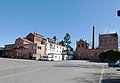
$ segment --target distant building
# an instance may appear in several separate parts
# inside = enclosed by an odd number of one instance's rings
[[[47,37],[46,46],[46,54],[54,53],[55,54],[62,54],[63,51],[66,50],[66,47],[61,45],[57,42],[52,39],[48,38]]]
[[[56,59],[57,60],[62,60],[63,56],[62,54],[65,49],[66,51],[66,47],[61,45],[56,41],[52,40],[54,39],[47,38],[46,45],[45,53],[46,52],[45,54],[48,55],[52,55],[54,57],[55,55],[56,57],[55,56]]]
[[[45,40],[44,36],[38,34],[34,32],[35,33],[30,33],[24,38],[20,38],[16,39],[15,43],[13,44],[5,45],[4,55],[10,57],[25,58],[36,59],[41,58],[39,57],[45,54],[45,44],[46,38]]]
[[[94,48],[94,31],[93,32],[93,40],[91,41],[93,41],[92,45],[92,49],[89,48],[89,45],[85,40],[81,39],[78,41],[76,41],[76,51],[74,53],[74,59],[90,59],[94,60],[98,59],[100,53],[108,50],[118,50],[118,34],[117,33],[107,34],[99,34],[99,44],[98,48]],[[94,28],[92,29],[94,30]]]
[[[99,37],[99,49],[118,49],[118,34],[116,33],[112,33],[114,34],[100,34]]]
[[[8,57],[21,58],[29,59],[33,59],[37,60],[40,59],[41,56],[46,55],[53,55],[54,59],[57,60],[66,60],[66,56],[67,57],[65,50],[66,52],[66,46],[63,46],[56,41],[52,40],[54,39],[47,38],[47,39],[43,36],[34,32],[35,33],[30,33],[24,38],[20,38],[20,37],[16,39],[14,44],[11,44],[5,45],[5,48],[1,48],[0,51],[0,55],[4,57]]]
[[[90,59],[94,60],[98,59],[99,54],[105,50],[99,49],[91,49],[89,48],[89,44],[84,40],[78,40],[80,41],[76,41],[76,51],[74,53],[74,59]]]

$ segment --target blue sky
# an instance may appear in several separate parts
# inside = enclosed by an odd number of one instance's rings
[[[119,8],[120,10],[120,0],[0,0],[0,36],[1,40],[0,42],[0,46],[4,46],[5,44],[9,44],[14,43],[15,39],[19,37],[24,37],[29,33],[34,31],[46,37],[48,37],[53,38],[54,34],[56,37],[57,35],[58,41],[61,41],[64,37],[67,32],[70,33],[71,37],[72,44],[71,44],[75,49],[75,42],[81,38],[82,38],[88,41],[89,42],[91,42],[92,31],[92,27],[95,26],[95,37],[96,47],[98,43],[98,37],[99,33],[107,33],[120,32],[120,17],[116,16],[116,12]]]

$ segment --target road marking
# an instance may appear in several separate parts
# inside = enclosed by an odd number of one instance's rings
[[[99,83],[102,83],[102,80],[104,72],[104,67],[103,65],[102,69],[100,78]]]
[[[0,79],[2,79],[10,77],[16,76],[24,74],[33,72],[41,70],[41,68],[37,69],[35,69],[30,71],[19,73],[11,75],[5,76],[0,77]],[[43,71],[45,69],[48,68],[50,67],[44,67],[46,68],[42,68]]]
[[[29,65],[19,66],[9,67],[11,68],[0,69],[0,71],[5,70],[16,68],[28,67],[39,66],[38,64],[33,64],[35,65]]]

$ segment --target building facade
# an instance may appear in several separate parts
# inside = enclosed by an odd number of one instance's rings
[[[34,59],[41,58],[39,57],[45,54],[45,44],[46,38],[45,40],[44,36],[38,34],[34,32],[35,33],[30,33],[24,38],[20,38],[16,39],[15,44],[13,44],[5,45],[5,49],[8,50],[12,50],[12,53],[9,53],[7,50],[6,53],[9,57],[10,56],[20,58],[27,58]]]
[[[99,37],[99,44],[98,48],[92,49],[89,48],[89,44],[84,40],[82,40],[76,41],[76,51],[74,53],[74,58],[77,59],[88,59],[95,60],[99,59],[99,54],[102,52],[109,50],[118,50],[118,34],[117,33],[114,33],[110,34],[100,34]]]
[[[54,53],[55,54],[62,54],[63,51],[66,50],[66,47],[61,45],[57,42],[52,39],[48,38],[47,37],[46,46],[46,54]]]
[[[48,55],[53,55],[53,57],[56,56],[56,60],[62,60],[63,59],[63,55],[62,54],[65,49],[66,51],[66,47],[61,45],[56,41],[52,40],[54,39],[47,38],[46,44],[45,47],[46,45],[45,54]]]
[[[19,38],[16,39],[14,44],[11,44],[5,45],[4,51],[3,49],[0,53],[0,54],[4,56],[9,57],[21,58],[30,59],[37,59],[37,60],[41,58],[41,56],[46,55],[53,55],[54,58],[55,56],[55,60],[67,60],[63,58],[66,56],[65,55],[63,52],[64,51],[65,53],[66,47],[67,46],[63,46],[57,42],[52,39],[48,38],[47,39],[43,36],[34,32],[35,33],[30,33],[24,38],[19,37]],[[2,51],[2,54],[1,53]]]
[[[118,49],[118,34],[116,33],[112,33],[114,34],[99,34],[99,48],[102,49]]]

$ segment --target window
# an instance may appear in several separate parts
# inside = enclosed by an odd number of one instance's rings
[[[83,51],[81,55],[84,56],[84,55]]]
[[[88,49],[88,45],[86,43],[86,49]]]
[[[40,38],[36,38],[36,42],[37,41],[41,42],[41,39]]]
[[[89,52],[89,56],[91,56],[91,52]]]
[[[76,50],[77,51],[78,51],[77,47]]]
[[[107,40],[104,40],[104,44],[107,44]]]
[[[54,57],[57,58],[57,56]]]
[[[28,58],[29,56],[29,54],[23,54],[24,59],[25,58]]]
[[[109,44],[112,44],[112,40],[109,40]]]
[[[38,45],[38,49],[41,49],[40,45],[39,47]]]
[[[115,40],[113,40],[113,44],[117,44],[117,41]]]
[[[50,43],[50,46],[52,46],[52,43]]]
[[[45,44],[46,42],[47,41],[43,40],[42,39],[41,44]]]
[[[44,58],[48,58],[48,56],[41,56]]]
[[[42,48],[39,46],[33,46],[34,51],[35,50],[40,49]]]
[[[80,48],[80,44],[78,44],[79,49]]]
[[[33,46],[33,50],[36,50],[37,48],[37,46]]]
[[[29,48],[29,46],[24,46],[24,49],[28,50]]]
[[[82,48],[84,48],[84,44],[82,44]]]
[[[103,44],[103,40],[101,39],[100,38],[100,43]]]
[[[95,51],[94,56],[97,56],[97,53]]]

